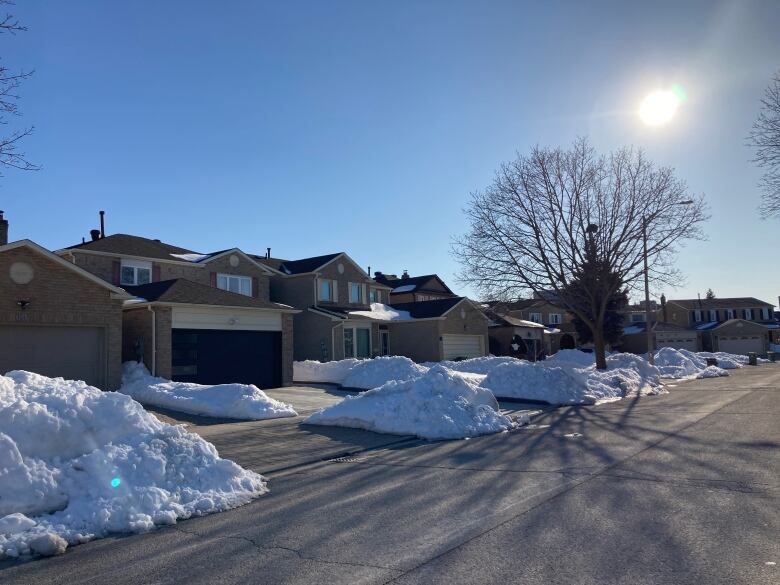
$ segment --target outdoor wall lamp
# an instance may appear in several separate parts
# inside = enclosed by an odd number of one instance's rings
[[[25,310],[30,304],[30,300],[18,300],[16,304],[20,307],[21,310]]]

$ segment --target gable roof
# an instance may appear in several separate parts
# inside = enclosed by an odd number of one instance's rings
[[[525,320],[507,315],[490,312],[489,316],[492,320],[491,326],[497,327],[498,326],[509,326],[542,329],[546,329],[546,327],[542,324],[531,321]]]
[[[40,254],[50,260],[105,288],[115,295],[119,298],[129,298],[130,296],[125,290],[110,283],[96,276],[73,263],[50,251],[30,240],[24,239],[0,246],[0,253],[18,248],[25,247],[30,249]]]
[[[177,260],[188,261],[174,256],[174,254],[199,255],[191,250],[165,243],[159,240],[155,240],[127,234],[113,234],[103,238],[67,247],[62,250],[83,250],[144,257],[165,260]]]
[[[666,304],[675,304],[685,309],[693,310],[696,309],[712,309],[749,308],[759,306],[767,306],[774,307],[771,304],[752,297],[735,297],[733,298],[697,299],[669,299]]]
[[[388,278],[388,275],[382,274],[376,274],[373,280],[378,283],[392,288],[391,294],[399,294],[421,290],[428,290],[432,292],[446,292],[455,295],[452,291],[437,274],[428,274],[428,275]],[[433,288],[427,288],[426,284],[435,279],[445,291]],[[402,287],[405,290],[397,290]]]
[[[425,301],[402,303],[391,303],[390,306],[397,311],[407,311],[413,319],[439,317],[443,316],[457,305],[466,300],[466,297],[453,297],[448,298]]]
[[[143,301],[152,302],[241,307],[264,309],[275,309],[289,311],[293,311],[292,307],[227,291],[182,278],[179,278],[130,287],[126,287],[127,291]]]
[[[269,258],[257,255],[251,255],[253,259],[282,273],[291,275],[315,272],[326,264],[345,253],[343,252],[335,253],[312,257],[295,260],[289,260],[274,258]]]

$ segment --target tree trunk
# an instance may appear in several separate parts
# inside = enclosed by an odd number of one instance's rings
[[[596,368],[600,370],[607,370],[606,358],[605,341],[604,337],[603,324],[597,324],[592,330],[593,334],[594,350],[596,361]]]

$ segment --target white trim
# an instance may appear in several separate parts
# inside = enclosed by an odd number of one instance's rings
[[[228,308],[213,306],[187,307],[177,306],[172,309],[171,329],[206,329],[229,330],[270,331],[282,331],[282,317],[280,312],[261,312],[247,313]]]
[[[464,297],[457,303],[450,308],[441,315],[441,318],[444,318],[449,312],[453,310],[457,307],[463,302],[467,302],[471,305],[472,309],[486,320],[491,321],[471,300],[466,297]]]
[[[302,312],[302,310],[292,308],[288,309],[265,307],[249,307],[241,306],[215,305],[199,303],[185,303],[158,301],[146,301],[144,302],[134,303],[124,306],[123,310],[127,311],[148,306],[172,307],[201,307],[217,309],[226,309],[244,311],[251,311],[274,312],[285,314],[297,314]]]
[[[71,270],[93,282],[100,285],[110,291],[116,296],[113,298],[126,299],[134,298],[127,291],[117,286],[113,285],[89,272],[75,264],[27,239],[24,239],[0,246],[0,253],[22,247],[27,247],[49,259]]]
[[[216,273],[216,280],[217,284],[216,288],[228,292],[232,292],[236,294],[240,294],[243,296],[252,297],[254,292],[253,289],[253,277],[249,276],[225,273]],[[249,293],[245,294],[241,292],[231,291],[229,288],[229,278],[239,279],[239,289],[241,288],[240,283],[243,280],[248,281],[249,285]],[[223,288],[219,286],[219,281],[220,277],[227,279],[227,284],[228,288]]]
[[[368,281],[375,282],[366,271],[362,268],[345,252],[341,252],[336,256],[318,267],[317,266],[316,273],[318,274],[327,266],[336,261],[340,259],[345,259],[357,269],[362,276],[363,274]]]

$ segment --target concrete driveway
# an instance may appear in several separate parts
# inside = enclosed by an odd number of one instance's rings
[[[569,407],[543,411],[530,426],[513,432],[464,441],[430,442],[336,429],[299,427],[294,419],[255,423],[193,425],[193,429],[215,443],[221,454],[269,476],[271,493],[240,509],[188,521],[141,536],[111,538],[75,547],[63,556],[26,563],[7,563],[0,568],[1,583],[358,583],[713,583],[780,583],[780,527],[780,366],[769,365],[737,371],[729,378],[678,384],[665,396],[630,399],[597,407]]]

